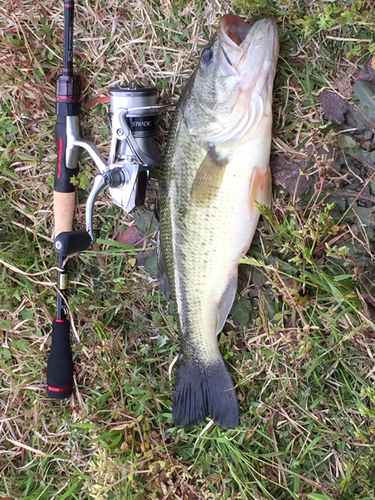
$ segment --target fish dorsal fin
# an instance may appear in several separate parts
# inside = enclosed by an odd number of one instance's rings
[[[219,157],[214,146],[209,149],[207,154],[200,166],[195,177],[191,190],[191,197],[198,206],[207,206],[214,200],[221,186],[226,165],[228,164],[228,159]]]
[[[218,311],[216,325],[216,335],[218,335],[222,330],[233,304],[235,297],[237,288],[238,280],[238,272],[236,268],[233,276],[230,280],[226,289],[222,296],[218,306]]]

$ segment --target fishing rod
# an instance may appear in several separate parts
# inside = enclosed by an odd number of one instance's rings
[[[57,316],[52,325],[52,341],[47,368],[47,393],[51,398],[62,399],[71,396],[73,389],[73,364],[70,340],[70,323],[68,319],[68,307],[67,294],[68,282],[67,257],[73,253],[85,251],[95,239],[93,228],[94,204],[98,196],[104,189],[108,188],[113,202],[127,212],[144,203],[147,182],[149,177],[150,167],[161,164],[161,157],[155,142],[158,125],[158,111],[162,106],[157,105],[157,89],[153,87],[139,86],[134,83],[109,89],[110,101],[109,123],[111,136],[111,144],[108,162],[93,143],[81,137],[79,125],[80,105],[80,78],[73,74],[73,32],[74,0],[65,0],[64,5],[64,45],[62,73],[57,82],[56,100],[57,106],[56,142],[57,148],[57,161],[55,170],[54,203],[55,232],[54,247],[58,255],[58,283]],[[93,160],[100,172],[95,178],[86,203],[86,229],[73,231],[73,220],[75,201],[75,188],[71,181],[78,173],[78,158],[79,148],[85,149]]]
[[[56,96],[56,108],[57,120],[55,130],[57,153],[54,188],[54,229],[55,237],[54,246],[58,253],[58,277],[57,316],[52,325],[52,342],[47,367],[47,393],[51,398],[62,399],[71,395],[73,386],[73,364],[70,341],[70,323],[68,319],[67,286],[68,288],[67,256],[75,251],[81,251],[88,248],[92,241],[84,231],[72,232],[75,201],[75,188],[71,181],[78,173],[78,149],[72,154],[68,165],[66,156],[67,144],[67,125],[68,117],[79,129],[80,101],[80,79],[73,74],[73,32],[74,0],[65,0],[64,5],[64,44],[62,73],[57,81]]]

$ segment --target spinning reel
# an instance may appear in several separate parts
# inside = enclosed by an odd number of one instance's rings
[[[113,202],[127,212],[144,203],[147,181],[149,177],[150,167],[161,164],[161,157],[155,142],[158,122],[158,110],[161,106],[156,105],[157,91],[156,87],[140,87],[131,82],[128,86],[109,88],[110,100],[109,122],[111,134],[111,144],[108,162],[95,145],[90,141],[84,139],[80,136],[78,116],[66,116],[66,168],[76,168],[77,154],[80,147],[86,150],[98,168],[100,173],[95,177],[92,188],[87,200],[86,211],[86,235],[81,231],[73,231],[69,234],[62,233],[56,237],[54,244],[56,251],[66,254],[66,245],[75,247],[75,251],[81,251],[87,248],[95,239],[93,225],[94,204],[98,196],[104,189],[109,188]]]

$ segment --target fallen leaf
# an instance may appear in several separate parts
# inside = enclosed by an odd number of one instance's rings
[[[333,122],[339,123],[343,123],[345,119],[344,114],[348,111],[349,107],[349,103],[338,94],[334,92],[325,90],[320,96],[320,100],[323,110],[325,117],[329,120]]]
[[[347,147],[343,141],[340,146],[343,151],[353,157],[360,161],[363,165],[367,166],[373,171],[375,164],[375,151],[371,152],[361,148],[358,145],[354,147]]]
[[[334,82],[340,94],[345,97],[351,97],[353,94],[353,87],[352,80],[350,76],[351,75],[342,75],[342,76],[335,78]]]
[[[371,78],[368,72],[365,68],[360,68],[356,75],[356,80],[362,81],[366,81],[370,82],[371,80]]]
[[[153,251],[150,257],[146,261],[144,266],[145,270],[150,276],[157,277],[158,273],[158,267],[157,252]]]
[[[154,213],[155,211],[138,209],[133,215],[134,221],[138,229],[146,236],[148,236],[153,233],[158,229],[159,225]]]
[[[337,138],[337,141],[340,148],[346,151],[354,148],[358,146],[357,142],[355,141],[351,135],[347,134],[339,134]]]
[[[275,156],[271,162],[271,168],[273,179],[285,188],[288,194],[293,195],[295,192],[298,197],[316,182],[312,178],[308,179],[301,171],[301,167],[299,164],[292,162],[288,162],[281,157]]]
[[[116,241],[130,245],[131,245],[137,248],[141,247],[144,239],[143,235],[136,226],[129,226],[125,231],[117,233],[115,237]]]
[[[249,321],[250,315],[250,311],[252,310],[252,306],[250,301],[243,297],[241,297],[235,301],[233,305],[231,310],[231,314],[239,323],[241,327],[246,325]]]
[[[356,76],[358,80],[365,81],[375,84],[375,57],[370,57],[365,66],[365,68],[361,68],[358,72]]]
[[[352,105],[350,108],[352,114],[357,123],[358,130],[367,130],[375,132],[375,85],[365,81],[361,81],[357,80],[354,85],[354,93],[358,102]]]
[[[146,250],[137,254],[136,257],[137,267],[145,267],[145,265],[148,260],[154,252],[154,250],[153,249],[149,249],[147,250]]]
[[[351,111],[351,106],[348,111],[345,114],[345,124],[349,126],[351,128],[357,128],[357,123]]]

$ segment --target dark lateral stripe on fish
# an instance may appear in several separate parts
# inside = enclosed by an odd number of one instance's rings
[[[187,360],[182,356],[180,356],[176,377],[175,392],[173,402],[173,411],[172,415],[174,423],[179,426],[184,427],[197,424],[204,420],[206,416],[210,414],[212,419],[224,429],[235,428],[238,424],[239,416],[237,399],[232,380],[222,360],[215,361],[215,363],[206,366],[202,364]]]

